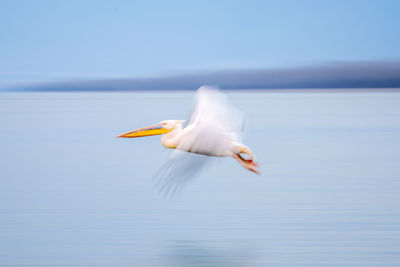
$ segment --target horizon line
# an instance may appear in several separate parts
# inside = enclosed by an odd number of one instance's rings
[[[332,62],[328,64],[298,67],[254,69],[220,70],[216,71],[146,78],[131,78],[83,79],[70,81],[41,83],[33,85],[15,86],[6,91],[115,91],[182,90],[194,90],[203,85],[215,85],[222,89],[309,89],[362,88],[400,88],[400,61],[347,61],[345,62]]]

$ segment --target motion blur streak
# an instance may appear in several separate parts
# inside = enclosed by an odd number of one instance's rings
[[[196,102],[186,128],[182,128],[183,120],[166,120],[162,121],[156,125],[138,129],[116,136],[128,138],[162,134],[161,142],[164,147],[178,150],[172,154],[170,159],[159,171],[156,176],[157,184],[163,193],[173,195],[181,190],[184,184],[205,164],[205,157],[200,158],[195,162],[196,157],[192,157],[185,152],[193,153],[207,156],[222,157],[231,157],[238,161],[243,167],[253,172],[258,173],[256,169],[259,165],[254,161],[255,157],[249,148],[240,142],[243,128],[242,123],[243,114],[229,104],[225,96],[220,91],[215,88],[204,86],[197,91],[195,98]],[[247,158],[241,156],[245,154]]]

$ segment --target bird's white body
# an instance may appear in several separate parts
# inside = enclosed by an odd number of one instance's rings
[[[196,92],[194,109],[187,123],[181,120],[165,120],[155,125],[125,133],[117,137],[137,137],[162,134],[161,142],[164,147],[175,150],[167,164],[162,169],[166,178],[167,187],[181,187],[182,179],[176,177],[185,177],[187,172],[193,174],[194,170],[198,170],[203,164],[205,160],[201,160],[202,164],[195,163],[191,160],[185,161],[189,157],[188,153],[184,153],[181,151],[209,156],[222,157],[226,156],[235,158],[243,167],[253,172],[258,173],[256,169],[257,165],[254,161],[254,156],[250,149],[241,143],[242,127],[243,116],[241,112],[229,104],[225,96],[217,89],[203,86]],[[245,154],[246,158],[241,156]]]
[[[240,148],[241,144],[235,141],[232,137],[228,135],[222,136],[223,138],[217,142],[214,142],[217,140],[212,140],[215,136],[211,137],[209,133],[203,135],[205,140],[201,140],[201,132],[198,128],[191,126],[183,128],[183,124],[181,121],[177,121],[174,129],[171,131],[163,135],[161,139],[161,143],[164,147],[172,149],[176,149],[188,152],[206,155],[209,156],[231,156],[234,154],[240,153]],[[199,137],[199,138],[194,138],[194,136]]]
[[[240,148],[245,146],[240,143],[242,127],[242,113],[230,105],[224,95],[214,88],[206,87],[201,87],[197,92],[195,96],[195,107],[188,122],[186,127],[183,127],[183,121],[179,120],[168,120],[158,123],[165,128],[172,130],[162,136],[161,141],[162,145],[168,148],[173,148],[184,151],[212,156],[232,156],[236,154],[240,154]]]

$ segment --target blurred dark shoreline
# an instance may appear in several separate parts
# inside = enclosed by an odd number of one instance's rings
[[[178,91],[195,90],[201,86],[206,85],[217,86],[222,90],[290,90],[294,91],[315,90],[328,90],[332,91],[341,90],[365,90],[366,88],[376,90],[393,90],[393,88],[400,88],[400,61],[386,62],[376,61],[374,62],[351,62],[333,63],[321,66],[274,69],[230,70],[196,74],[189,74],[164,77],[125,79],[107,79],[72,81],[48,83],[16,87],[6,91],[65,92],[79,92],[86,91],[103,92],[156,91]]]
[[[398,88],[317,88],[305,89],[301,88],[295,89],[297,88],[269,89],[221,89],[227,93],[400,93],[400,87]],[[0,91],[0,93],[10,94],[30,93],[34,94],[47,93],[55,93],[53,94],[62,93],[97,93],[101,94],[106,93],[122,94],[127,93],[137,94],[144,93],[155,93],[153,94],[162,93],[177,93],[194,92],[197,90],[193,89],[180,90],[166,89],[162,90],[158,89],[151,89],[143,90],[137,89],[139,90],[127,90],[123,91],[115,90],[52,90],[6,90]]]

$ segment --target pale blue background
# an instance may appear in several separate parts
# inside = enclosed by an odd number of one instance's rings
[[[242,109],[246,118],[244,142],[253,149],[261,165],[262,177],[247,171],[231,158],[221,159],[210,166],[179,195],[172,199],[162,198],[153,187],[151,178],[171,152],[161,146],[159,136],[136,139],[117,139],[115,135],[167,119],[183,119],[191,107],[192,93],[154,93],[9,93],[0,95],[0,265],[11,266],[297,266],[398,266],[400,259],[400,93],[261,93],[236,92],[227,94],[233,103]]]
[[[55,1],[49,0],[27,1],[2,0],[0,6],[0,87],[30,84],[40,82],[105,78],[144,77],[218,70],[312,65],[335,61],[365,61],[400,60],[400,22],[399,18],[400,2],[395,0],[371,1],[358,0],[326,1],[138,1]]]

